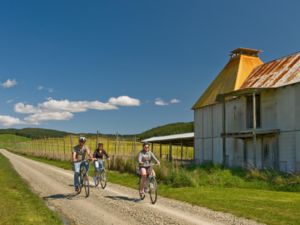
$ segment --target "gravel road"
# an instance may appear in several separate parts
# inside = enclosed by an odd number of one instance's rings
[[[73,185],[73,175],[72,171],[62,169],[46,164],[28,159],[14,154],[5,150],[1,149],[0,152],[8,158],[18,173],[29,183],[32,190],[47,202],[50,207],[53,207],[67,219],[67,224],[77,224],[81,225],[90,224],[102,224],[106,225],[113,224],[119,225],[126,224],[134,225],[147,224],[172,224],[176,225],[189,224],[199,224],[203,225],[214,224],[224,224],[253,225],[258,223],[245,219],[236,217],[230,214],[212,211],[206,208],[196,206],[165,198],[159,196],[158,201],[155,205],[150,204],[148,195],[144,201],[139,200],[137,190],[110,183],[109,182],[106,189],[96,188],[92,185],[90,189],[90,198],[85,198],[83,194],[75,195]],[[90,183],[93,183],[91,178]]]

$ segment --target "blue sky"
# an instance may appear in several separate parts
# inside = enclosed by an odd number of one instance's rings
[[[167,123],[193,120],[192,106],[197,99],[222,68],[228,60],[229,51],[239,47],[246,47],[260,49],[264,51],[261,55],[263,61],[271,60],[300,50],[300,16],[299,12],[300,2],[295,0],[279,1],[272,0],[248,1],[203,1],[181,0],[157,1],[153,0],[119,1],[18,1],[0,1],[0,128],[13,127],[39,127],[78,132],[94,132],[113,133],[117,132],[125,134],[138,133],[150,128]]]

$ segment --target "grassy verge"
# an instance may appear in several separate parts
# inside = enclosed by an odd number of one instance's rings
[[[300,192],[286,192],[249,188],[225,187],[212,184],[208,187],[207,185],[191,187],[172,187],[172,185],[164,184],[160,184],[159,189],[159,194],[166,197],[190,203],[196,205],[207,207],[216,210],[231,213],[235,215],[251,219],[268,224],[275,225],[293,225],[299,224],[300,218],[299,210],[300,210]],[[122,173],[114,171],[109,171],[109,180],[110,182],[126,186],[133,188],[137,188],[137,177],[132,174],[126,173]],[[36,160],[69,170],[71,167],[70,163],[27,156],[32,159]]]
[[[48,209],[44,202],[37,196],[31,192],[27,185],[17,173],[13,168],[9,161],[1,153],[0,156],[0,212],[0,224],[20,224],[24,225],[39,224],[49,225],[62,224],[62,223],[57,214]]]

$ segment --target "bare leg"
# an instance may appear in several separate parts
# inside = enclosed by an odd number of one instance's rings
[[[156,177],[156,173],[155,173],[154,169],[152,169],[151,174],[153,177]]]
[[[146,170],[145,168],[141,168],[140,170],[141,176],[140,189],[140,193],[144,193],[144,189],[146,181],[147,175]]]

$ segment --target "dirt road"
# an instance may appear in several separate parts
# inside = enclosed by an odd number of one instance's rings
[[[71,224],[116,224],[120,225],[125,224],[135,225],[146,224],[200,224],[204,225],[209,224],[258,224],[252,221],[235,217],[230,214],[226,214],[219,212],[215,212],[211,210],[160,197],[156,205],[151,205],[148,195],[144,201],[140,201],[137,194],[137,190],[132,189],[109,183],[107,189],[95,188],[92,184],[90,197],[86,198],[82,195],[74,195],[73,184],[73,175],[72,171],[65,170],[16,155],[4,150],[0,150],[1,153],[9,159],[18,173],[29,183],[31,187],[39,196],[47,201],[49,205],[53,207],[67,218]]]

